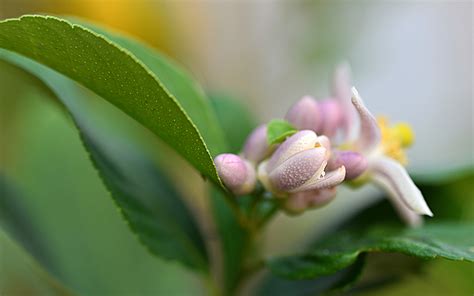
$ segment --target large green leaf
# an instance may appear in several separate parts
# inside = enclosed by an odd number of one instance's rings
[[[84,144],[90,155],[103,181],[131,227],[143,243],[151,252],[163,258],[179,260],[187,266],[205,271],[208,269],[208,259],[204,242],[199,230],[197,222],[184,204],[181,196],[171,185],[170,181],[165,176],[153,163],[150,158],[145,156],[135,147],[126,147],[126,143],[118,141],[96,134],[93,130],[76,121],[78,127],[81,133]],[[117,150],[117,146],[123,148]]]
[[[113,104],[152,131],[177,151],[200,171],[204,175],[210,178],[216,185],[220,183],[212,158],[201,135],[194,124],[170,91],[157,76],[132,54],[109,40],[81,26],[54,17],[34,16],[25,16],[18,19],[11,19],[0,22],[0,47],[28,57],[61,73],[85,86]],[[180,86],[176,85],[169,87],[175,90]],[[180,76],[175,74],[167,77]]]
[[[72,18],[71,22],[81,25],[103,36],[129,51],[142,62],[156,75],[165,87],[178,101],[196,125],[212,155],[214,156],[227,150],[224,139],[224,135],[222,131],[215,113],[210,101],[206,96],[200,85],[193,80],[190,75],[175,62],[144,44],[130,37],[117,34],[95,25],[89,23],[83,20]]]
[[[74,82],[60,74],[24,57],[9,53],[4,53],[3,57],[8,60],[33,74],[47,85],[66,107],[72,116],[87,150],[104,183],[132,229],[147,248],[154,254],[163,258],[178,260],[189,267],[208,272],[208,259],[204,242],[193,216],[184,204],[180,195],[170,184],[166,177],[140,149],[124,141],[120,141],[105,133],[97,126],[91,126],[93,112],[89,112],[83,105],[86,93],[77,86]]]

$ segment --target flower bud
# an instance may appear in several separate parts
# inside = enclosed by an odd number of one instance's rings
[[[352,151],[336,151],[331,159],[328,164],[328,167],[334,169],[341,166],[344,166],[346,170],[346,175],[345,180],[351,180],[355,179],[361,175],[366,171],[368,167],[368,163],[366,158],[360,153]]]
[[[219,154],[214,160],[218,174],[225,186],[233,193],[237,195],[242,195],[250,193],[255,188],[256,178],[255,170],[249,162],[235,154]]]
[[[310,208],[316,208],[321,207],[327,204],[335,198],[336,194],[336,190],[335,186],[330,188],[323,189],[317,190],[313,190],[296,193],[291,194],[285,201],[283,205],[283,209],[289,214],[294,215],[299,214],[306,210]]]
[[[321,115],[320,108],[317,101],[313,97],[309,96],[305,96],[294,104],[285,115],[285,119],[298,129],[301,130],[307,129],[312,131],[319,132],[321,128],[322,119]]]
[[[317,136],[313,131],[305,130],[296,133],[281,144],[268,161],[261,163],[258,169],[258,177],[267,190],[271,191],[278,197],[284,197],[289,193],[325,188],[334,186],[343,181],[345,174],[344,167],[326,174],[324,170],[330,155],[329,150],[321,145]]]
[[[255,164],[259,163],[261,161],[266,157],[270,150],[267,140],[267,128],[265,124],[263,124],[253,130],[253,131],[248,137],[244,145],[242,153],[245,158],[251,162]]]
[[[343,119],[343,111],[339,102],[333,99],[327,99],[319,103],[320,109],[322,116],[322,122],[319,133],[325,135],[330,138],[336,135],[337,130],[342,127]]]

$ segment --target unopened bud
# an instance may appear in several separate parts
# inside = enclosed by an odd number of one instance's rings
[[[273,192],[278,197],[285,197],[289,193],[325,188],[334,186],[343,181],[345,174],[343,167],[327,174],[324,172],[330,154],[328,150],[320,144],[317,136],[313,131],[305,130],[296,133],[281,144],[269,160],[262,163],[258,169],[258,176],[260,180],[267,189]]]
[[[256,179],[256,175],[254,167],[247,161],[239,156],[234,154],[219,154],[214,160],[218,174],[225,186],[232,192],[237,195],[242,195],[247,194],[253,191],[255,187]]]
[[[335,186],[330,188],[323,189],[317,190],[313,190],[295,193],[291,194],[285,201],[283,205],[284,210],[289,214],[295,215],[299,214],[308,209],[313,208],[318,208],[323,206],[329,203],[335,198],[336,194],[336,190]]]
[[[322,120],[320,109],[317,101],[313,97],[309,96],[305,96],[302,98],[291,107],[285,116],[285,119],[298,129],[303,130],[305,129],[314,131],[319,132],[321,128]]]
[[[248,137],[244,145],[242,153],[244,157],[252,163],[256,164],[263,160],[267,156],[270,151],[270,148],[267,141],[267,128],[265,124],[263,124],[253,130],[251,134]]]
[[[367,170],[368,164],[366,157],[360,153],[353,151],[335,151],[328,165],[329,168],[336,168],[342,166],[344,166],[346,170],[346,175],[345,180],[351,180],[355,179],[361,175]]]
[[[318,132],[329,137],[330,138],[336,135],[337,130],[342,127],[343,119],[343,111],[339,102],[333,99],[328,99],[323,101],[319,103],[320,109],[322,116],[322,124],[320,129]]]

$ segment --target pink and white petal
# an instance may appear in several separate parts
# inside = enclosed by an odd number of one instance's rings
[[[295,215],[300,214],[306,210],[308,202],[307,201],[307,197],[306,192],[303,192],[299,193],[292,194],[283,202],[283,208],[285,212],[291,215]]]
[[[245,142],[244,147],[242,153],[245,158],[250,161],[254,164],[256,164],[263,160],[270,152],[270,148],[267,142],[267,128],[266,124],[263,124],[254,129]]]
[[[327,136],[331,138],[335,136],[338,130],[342,127],[341,123],[343,122],[343,113],[341,105],[338,101],[332,98],[322,100],[319,104],[322,116],[322,121],[321,125],[320,130],[316,131]]]
[[[397,193],[393,190],[392,186],[388,183],[387,179],[376,175],[372,177],[375,184],[376,184],[386,191],[388,195],[390,201],[401,218],[404,222],[410,226],[415,227],[423,225],[423,220],[422,216],[418,214],[406,206],[397,195]]]
[[[433,214],[429,208],[420,190],[416,186],[403,166],[392,158],[382,156],[372,161],[370,165],[371,175],[374,180],[379,180],[384,179],[386,187],[395,193],[396,198],[402,201],[407,207],[415,212],[415,213],[423,215],[433,216]]]
[[[277,149],[272,156],[268,162],[267,167],[267,171],[270,172],[281,164],[295,154],[308,149],[314,148],[317,142],[317,137],[316,133],[310,130],[303,130],[296,133],[284,141]]]
[[[329,187],[331,188],[327,188],[319,190],[309,191],[310,192],[314,192],[314,194],[313,194],[307,198],[308,206],[309,207],[314,208],[318,208],[326,205],[332,201],[336,196],[336,187]]]
[[[341,166],[344,166],[346,170],[346,175],[345,180],[353,180],[357,178],[363,174],[367,170],[368,166],[368,161],[366,157],[360,153],[355,151],[345,150],[347,151],[334,151],[332,155],[330,160],[329,160],[327,168],[331,170],[335,169]]]
[[[318,132],[322,123],[322,116],[320,108],[318,103],[315,98],[309,96],[305,96],[302,98],[291,107],[285,116],[285,119],[289,122],[295,127],[300,130],[308,129],[313,131]]]
[[[359,136],[355,142],[355,145],[358,150],[365,154],[370,152],[380,143],[381,139],[381,132],[375,118],[365,106],[356,89],[353,86],[352,91],[352,102],[359,116],[360,120],[360,129]]]
[[[343,114],[342,123],[344,131],[344,135],[347,139],[350,134],[350,130],[353,124],[354,116],[353,107],[351,103],[351,98],[352,94],[351,89],[352,86],[351,79],[350,67],[348,63],[341,63],[336,69],[334,73],[331,87],[333,96],[339,101]]]
[[[269,181],[276,190],[283,191],[288,191],[300,186],[306,182],[312,177],[323,169],[327,160],[327,150],[323,147],[319,147],[300,152],[294,155],[273,170],[268,173]]]
[[[346,167],[342,166],[337,169],[325,174],[323,177],[319,176],[315,176],[309,180],[304,184],[290,191],[291,192],[299,192],[318,189],[323,189],[333,187],[338,185],[343,182],[346,174],[345,168]]]

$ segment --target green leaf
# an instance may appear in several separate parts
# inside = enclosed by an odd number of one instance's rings
[[[376,226],[360,233],[349,232],[343,232],[319,245],[306,254],[277,259],[270,261],[270,268],[278,275],[294,279],[313,278],[334,273],[352,264],[360,254],[367,252],[396,252],[425,259],[443,258],[453,260],[474,262],[474,235],[474,223],[449,223],[435,223],[418,228],[407,229],[396,226]]]
[[[76,18],[70,18],[71,22],[77,24],[81,25],[103,36],[129,51],[142,62],[156,75],[165,87],[177,100],[195,124],[204,139],[206,144],[210,151],[213,157],[220,153],[226,152],[227,146],[218,120],[210,101],[206,96],[202,89],[181,66],[153,49],[131,37],[119,35],[118,33],[112,33],[101,27]]]
[[[208,258],[204,242],[193,216],[183,202],[181,197],[158,167],[154,165],[152,160],[138,148],[101,131],[99,127],[90,125],[94,121],[84,104],[86,93],[71,80],[46,67],[20,56],[14,55],[4,55],[15,63],[36,76],[47,85],[65,106],[72,116],[75,124],[80,133],[82,141],[102,179],[132,230],[136,233],[141,242],[154,254],[162,258],[178,260],[189,267],[208,272]]]
[[[241,150],[247,137],[256,126],[256,122],[253,115],[237,99],[224,95],[215,94],[210,96],[211,102],[219,121],[220,125],[224,131],[226,139],[231,149],[226,152],[237,153]]]
[[[288,137],[292,135],[298,131],[291,125],[291,124],[284,120],[273,120],[268,123],[267,128],[267,140],[269,144],[270,145],[277,144],[282,142]]]
[[[136,147],[127,147],[128,149],[117,149],[116,147],[126,147],[125,143],[108,138],[103,135],[95,135],[93,130],[76,121],[86,148],[89,152],[92,160],[102,179],[132,229],[147,248],[156,255],[166,259],[173,259],[181,261],[186,266],[204,271],[208,270],[208,259],[204,242],[199,230],[197,222],[185,205],[181,196],[171,185],[170,181],[165,176],[153,163],[151,159],[140,153]]]
[[[0,22],[0,47],[5,49],[28,57],[61,73],[83,85],[96,93],[148,128],[178,152],[205,176],[209,178],[216,184],[221,185],[211,156],[201,135],[193,122],[169,90],[164,86],[162,81],[131,53],[113,43],[108,39],[78,25],[74,25],[69,22],[55,17],[33,16],[25,16],[18,19],[11,19]]]

